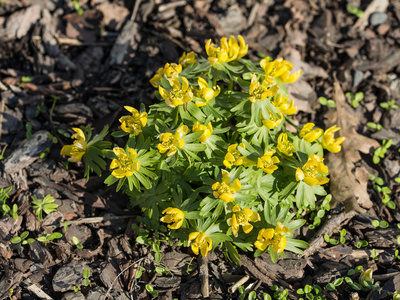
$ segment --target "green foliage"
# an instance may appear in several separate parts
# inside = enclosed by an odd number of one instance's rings
[[[334,100],[330,99],[326,99],[325,97],[319,97],[318,100],[321,105],[330,107],[335,108],[336,106],[336,102],[335,104]]]
[[[323,186],[330,180],[326,177],[329,169],[323,164],[324,149],[337,149],[341,142],[335,140],[329,132],[322,138],[323,130],[311,130],[311,137],[302,131],[289,132],[286,127],[296,110],[288,96],[286,84],[297,80],[301,72],[290,74],[292,67],[290,63],[281,59],[273,60],[266,58],[260,61],[252,61],[242,57],[248,52],[243,40],[239,45],[231,40],[229,44],[231,58],[219,55],[222,50],[208,42],[207,47],[208,58],[197,57],[194,53],[185,54],[181,59],[181,64],[171,63],[160,69],[150,82],[156,88],[155,95],[160,102],[147,108],[143,104],[138,109],[125,105],[128,114],[120,118],[120,129],[109,134],[107,126],[96,138],[91,139],[91,129],[86,127],[74,128],[73,145],[64,146],[61,152],[69,157],[70,162],[84,161],[86,178],[93,171],[99,175],[107,168],[106,158],[110,161],[109,169],[111,173],[104,182],[129,196],[132,206],[139,208],[144,215],[136,220],[143,225],[133,225],[137,243],[151,245],[156,262],[161,262],[161,243],[171,244],[178,239],[178,245],[190,246],[193,252],[204,256],[218,247],[223,250],[226,258],[240,265],[239,251],[254,252],[255,257],[269,251],[272,261],[277,261],[278,256],[285,257],[284,250],[300,254],[309,246],[305,241],[293,239],[293,232],[306,223],[297,212],[309,210],[314,213],[311,218],[314,227],[319,225],[329,207],[330,197]],[[111,149],[111,143],[102,140],[115,137],[118,144]],[[362,93],[357,93],[353,98],[359,102]],[[333,100],[326,100],[327,105],[334,106]]]
[[[393,99],[387,102],[384,102],[380,103],[380,107],[381,107],[387,110],[392,110],[390,109],[395,110],[399,108],[399,106],[395,103],[397,102]]]
[[[346,7],[347,12],[354,15],[359,18],[361,18],[364,14],[364,12],[363,11],[358,9],[357,7],[349,5],[349,6]]]
[[[157,298],[159,294],[157,290],[154,289],[154,287],[148,284],[145,287],[145,288],[147,291],[148,292],[149,292],[152,298]]]
[[[373,157],[373,161],[375,164],[379,164],[381,159],[384,158],[387,151],[390,147],[392,144],[392,139],[391,139],[387,141],[385,140],[383,140],[382,145],[375,150],[374,153]]]
[[[55,232],[51,234],[44,234],[38,237],[37,240],[41,242],[45,243],[46,246],[47,244],[47,243],[54,240],[55,239],[59,239],[63,236],[62,234],[58,232]]]
[[[28,121],[25,125],[26,131],[26,137],[28,140],[32,139],[32,124],[29,122]]]
[[[72,241],[77,248],[78,249],[83,249],[83,245],[82,245],[77,237],[73,236],[72,239]]]
[[[368,246],[368,242],[366,240],[362,240],[362,241],[357,242],[356,247],[359,248]]]
[[[54,198],[50,195],[46,195],[44,199],[38,199],[35,195],[31,196],[32,200],[32,207],[40,223],[43,219],[43,213],[48,214],[57,211],[58,205],[54,203]]]
[[[80,5],[79,0],[73,0],[73,6],[75,10],[79,15],[83,15],[84,12]]]
[[[21,243],[21,241],[23,245],[30,244],[28,243],[33,243],[35,240],[31,238],[27,239],[28,235],[29,237],[29,233],[28,231],[24,231],[20,236],[14,237],[11,241],[11,243],[16,244]]]
[[[357,108],[358,107],[360,102],[364,99],[364,94],[361,92],[360,92],[353,94],[349,92],[348,92],[345,94],[353,108]]]
[[[90,279],[89,280],[90,274],[90,269],[86,268],[85,267],[83,274],[83,278],[82,285],[86,287],[89,286],[91,286]]]
[[[9,187],[5,189],[0,189],[0,212],[3,214],[9,214],[14,218],[12,219],[17,220],[18,218],[18,206],[17,204],[13,204],[12,209],[6,202],[6,201],[9,197],[9,195],[8,195],[11,191],[12,190],[12,186]]]
[[[378,131],[382,129],[382,125],[380,124],[379,124],[372,122],[367,122],[366,126],[367,125],[370,128],[374,130]]]
[[[325,300],[327,299],[323,296],[323,292],[322,289],[319,285],[315,285],[311,286],[312,285],[307,285],[303,288],[301,288],[297,290],[297,294],[301,295],[302,296],[298,299],[301,300],[310,299],[321,300]]]

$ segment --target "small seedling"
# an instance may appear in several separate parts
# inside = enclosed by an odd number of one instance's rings
[[[273,285],[270,289],[275,292],[274,293],[273,296],[275,300],[286,300],[289,294],[287,289],[285,289],[281,292],[280,290],[279,292],[279,287],[277,285]]]
[[[144,271],[146,270],[142,267],[138,267],[140,268],[138,269],[135,277],[137,279],[141,278],[141,277],[143,273],[143,271]]]
[[[382,125],[377,123],[372,122],[368,122],[366,125],[370,128],[374,130],[378,131],[382,129]]]
[[[8,145],[7,143],[3,148],[0,155],[0,161],[4,160],[5,159],[4,154],[6,149]]]
[[[54,203],[54,198],[50,195],[46,195],[44,199],[38,199],[34,194],[32,197],[31,195],[32,201],[32,207],[40,223],[43,219],[43,211],[45,214],[49,214],[52,212],[56,212],[58,207],[58,205]]]
[[[25,125],[26,131],[26,137],[28,140],[32,139],[32,124],[29,122],[28,121]]]
[[[83,278],[82,285],[86,286],[84,287],[90,286],[91,288],[91,284],[89,279],[90,275],[90,270],[87,268],[85,268],[83,274]]]
[[[148,284],[145,287],[146,289],[150,294],[152,298],[157,298],[159,293],[158,292],[158,291],[154,289],[154,287]]]
[[[324,237],[325,242],[333,245],[338,245],[339,243],[339,241],[335,239],[331,238],[330,238],[328,234],[325,234]]]
[[[84,14],[83,13],[83,10],[80,5],[78,0],[73,0],[73,6],[76,12],[80,15]]]
[[[347,12],[354,15],[359,18],[361,18],[364,14],[364,12],[363,11],[358,9],[357,7],[353,6],[347,6],[346,8]]]
[[[400,177],[396,177],[395,179],[394,177],[394,181],[399,184],[400,184]]]
[[[63,236],[62,234],[58,232],[55,232],[51,234],[44,234],[37,238],[38,241],[45,243],[46,246],[48,244],[46,243],[53,241],[54,239],[58,239],[62,237]]]
[[[393,99],[387,102],[380,103],[380,107],[381,107],[387,110],[392,110],[390,109],[395,110],[399,108],[399,106],[395,103],[397,102]]]
[[[299,300],[310,299],[318,299],[322,300],[327,298],[323,297],[322,298],[323,291],[322,293],[322,288],[318,285],[312,285],[314,286],[308,285],[307,285],[303,288],[301,288],[297,290],[297,294],[306,296],[304,297],[306,298],[299,298]]]
[[[323,201],[319,209],[317,213],[313,212],[311,214],[311,220],[313,220],[313,224],[308,225],[309,229],[315,229],[315,227],[319,226],[321,222],[321,219],[325,216],[325,212],[330,210],[330,202],[332,198],[332,194],[328,194]]]
[[[343,244],[347,241],[346,240],[345,237],[347,232],[346,231],[345,229],[342,229],[340,233],[340,243]]]
[[[353,108],[357,108],[358,107],[360,102],[364,99],[364,93],[362,92],[360,92],[353,94],[349,92],[348,91],[345,95],[349,100]]]
[[[326,285],[326,289],[329,291],[334,291],[339,286],[343,283],[343,278],[337,278],[333,283],[329,283]]]
[[[359,241],[356,245],[357,248],[365,247],[368,246],[368,242],[365,240],[361,240],[363,241]]]
[[[327,99],[324,97],[319,97],[318,99],[320,104],[326,106],[334,108],[336,107],[336,105],[335,101],[331,99]]]
[[[71,136],[69,133],[62,129],[59,129],[57,130],[60,135],[62,135],[67,138],[70,138]]]
[[[387,140],[389,141],[383,140],[383,141],[381,146],[377,148],[374,152],[373,158],[373,162],[376,164],[379,164],[382,157],[383,158],[384,158],[387,151],[391,146],[393,141],[392,139]]]
[[[168,275],[170,271],[166,268],[157,266],[155,269],[156,272],[161,275]]]
[[[371,256],[374,260],[378,260],[380,258],[378,258],[376,249],[372,249],[371,252]]]
[[[21,241],[23,245],[25,245],[29,243],[33,243],[35,240],[33,238],[25,239],[29,236],[29,232],[28,231],[24,231],[20,236],[14,237],[11,241],[11,243],[16,244],[21,243]]]
[[[78,238],[74,236],[73,235],[72,240],[75,246],[79,249],[83,249],[83,245],[80,243]]]
[[[0,211],[2,214],[6,214],[10,212],[11,210],[11,208],[7,205],[6,201],[9,197],[9,195],[8,195],[11,191],[12,190],[12,186],[9,187],[5,189],[0,189]]]
[[[400,300],[400,291],[398,290],[394,292],[393,295],[393,300]]]
[[[12,300],[12,295],[14,291],[11,287],[9,290],[9,299]]]

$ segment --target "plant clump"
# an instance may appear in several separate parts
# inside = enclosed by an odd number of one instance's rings
[[[205,256],[217,247],[223,249],[229,258],[239,264],[238,248],[245,252],[254,251],[256,256],[269,252],[273,261],[284,254],[285,250],[301,254],[308,245],[305,241],[293,239],[293,232],[307,221],[298,218],[300,211],[317,209],[317,196],[328,195],[323,186],[329,182],[328,176],[329,171],[324,162],[324,149],[331,152],[340,152],[344,137],[335,138],[335,132],[341,128],[334,126],[325,131],[310,123],[296,128],[297,132],[288,131],[287,125],[297,109],[293,100],[289,98],[286,85],[295,81],[301,76],[302,71],[293,71],[293,64],[281,58],[273,60],[269,57],[256,61],[245,59],[248,47],[243,38],[230,36],[229,40],[223,37],[218,45],[209,40],[206,44],[207,59],[192,53],[184,53],[178,63],[167,63],[150,81],[160,102],[149,107],[147,111],[143,104],[139,110],[129,106],[124,107],[130,113],[120,118],[120,130],[113,132],[112,136],[126,139],[126,145],[116,145],[111,149],[111,143],[101,141],[108,134],[106,128],[90,141],[90,129],[74,129],[73,144],[64,147],[61,153],[70,156],[70,161],[85,161],[87,174],[91,169],[99,174],[105,165],[105,158],[110,160],[109,168],[112,173],[104,180],[107,185],[116,185],[116,190],[128,194],[133,206],[139,206],[149,227],[157,232],[168,232],[168,237],[179,240],[179,245],[190,246],[194,254]]]

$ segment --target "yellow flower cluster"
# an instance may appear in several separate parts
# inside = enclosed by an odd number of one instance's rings
[[[312,129],[316,125],[312,123],[306,123],[303,127],[299,134],[299,136],[309,142],[313,142],[322,136],[322,146],[327,150],[333,153],[337,153],[337,152],[341,151],[341,144],[345,139],[345,137],[339,137],[335,139],[333,134],[341,129],[335,125],[331,127],[324,132],[321,128]]]
[[[193,93],[189,85],[188,80],[184,77],[180,77],[181,81],[178,79],[174,79],[170,81],[170,82],[172,88],[169,92],[160,85],[159,87],[159,92],[161,96],[165,101],[167,105],[173,108],[177,106],[183,105],[189,102],[193,99]]]
[[[262,83],[260,84],[255,74],[251,74],[251,83],[249,89],[249,94],[252,96],[248,99],[253,103],[257,102],[255,101],[260,101],[264,100],[268,97],[271,97],[276,95],[279,89],[277,85],[274,85],[270,87],[270,83],[268,80],[264,79]]]
[[[330,181],[325,177],[317,176],[319,175],[328,174],[328,169],[323,163],[323,158],[315,154],[311,154],[307,162],[303,166],[302,168],[297,168],[295,176],[297,181],[303,180],[307,184],[311,186],[318,185],[322,185]]]
[[[197,255],[199,254],[199,250],[203,257],[206,257],[209,251],[212,250],[212,241],[210,237],[208,237],[206,233],[197,232],[193,232],[189,234],[189,245],[191,245],[191,248],[194,254]]]
[[[184,212],[177,208],[168,207],[163,212],[162,210],[162,214],[167,214],[160,219],[163,222],[168,223],[172,223],[171,225],[167,225],[168,228],[173,229],[178,229],[182,226],[184,218]]]
[[[276,227],[274,230],[273,228],[261,229],[258,234],[257,240],[254,244],[256,248],[264,252],[268,246],[272,246],[272,248],[275,253],[279,253],[283,252],[286,246],[287,241],[284,233],[290,233],[290,230],[284,226],[281,222],[278,222]]]
[[[128,133],[132,133],[136,136],[140,134],[142,132],[143,128],[147,123],[147,116],[148,116],[146,112],[139,113],[135,108],[128,106],[124,106],[125,109],[132,113],[132,116],[124,116],[119,119],[119,120],[121,124],[121,130]]]
[[[169,133],[164,133],[160,135],[160,139],[161,143],[158,144],[158,149],[160,153],[164,153],[168,151],[167,156],[169,156],[173,155],[177,152],[177,148],[181,148],[180,149],[184,146],[185,142],[182,138],[184,136],[189,132],[189,128],[185,125],[181,125],[176,131],[175,134]]]
[[[243,57],[247,54],[248,50],[248,45],[245,44],[244,38],[240,35],[238,36],[239,42],[238,44],[237,40],[232,35],[228,41],[225,37],[221,38],[220,42],[221,46],[219,47],[212,43],[211,39],[207,41],[205,47],[209,62],[213,65],[217,63],[224,63],[232,61],[239,59]]]
[[[257,213],[248,208],[245,208],[241,209],[239,203],[232,208],[233,215],[229,221],[230,226],[231,224],[232,231],[235,237],[237,237],[238,236],[239,226],[242,226],[243,232],[247,234],[252,231],[253,227],[249,222],[257,222],[261,220],[260,215]]]
[[[230,182],[230,175],[228,171],[224,170],[222,170],[222,180],[221,182],[217,182],[212,185],[212,189],[214,190],[213,194],[215,198],[223,200],[225,202],[231,202],[236,199],[236,196],[234,192],[239,191],[241,188],[241,184],[239,180],[240,179],[235,179],[231,185]]]
[[[272,149],[269,148],[262,157],[258,158],[257,167],[262,169],[265,172],[269,174],[271,174],[278,168],[275,164],[279,163],[280,161],[278,157],[273,155],[276,151]]]
[[[232,168],[232,165],[237,166],[242,165],[246,167],[247,167],[251,166],[255,164],[255,162],[250,160],[244,156],[243,157],[237,148],[239,146],[245,149],[245,144],[243,143],[238,144],[233,144],[228,147],[228,151],[224,158],[223,165],[228,168]]]
[[[292,156],[295,151],[294,145],[288,140],[288,138],[287,133],[281,133],[278,137],[278,142],[277,149],[282,153],[288,156]]]
[[[61,155],[63,155],[72,156],[67,160],[71,162],[76,162],[81,160],[83,155],[86,153],[87,145],[83,131],[79,128],[73,128],[73,129],[76,133],[72,135],[72,139],[76,139],[75,140],[72,145],[65,145],[61,150]]]
[[[213,88],[210,88],[207,82],[204,78],[200,77],[198,79],[198,88],[193,88],[193,92],[195,97],[200,98],[201,101],[195,101],[195,104],[199,107],[205,106],[210,100],[218,96],[220,92],[220,88],[218,85]]]
[[[209,122],[207,126],[203,125],[202,125],[197,121],[193,126],[193,127],[192,131],[195,132],[200,131],[204,131],[202,135],[198,138],[199,141],[205,143],[207,139],[208,138],[210,137],[213,131],[213,127],[211,122]]]
[[[297,71],[292,74],[290,74],[293,68],[292,64],[282,58],[279,58],[271,62],[269,57],[260,60],[260,65],[264,71],[266,76],[271,78],[271,82],[275,77],[282,82],[287,83],[293,83],[302,75],[303,71]]]
[[[110,169],[112,169],[112,175],[118,178],[128,177],[133,175],[137,171],[139,171],[140,167],[140,163],[137,159],[136,161],[137,153],[134,149],[129,148],[127,154],[123,148],[116,147],[112,150],[117,157],[117,159],[113,159],[110,165]]]
[[[173,80],[178,78],[178,76],[182,71],[182,65],[180,64],[170,63],[172,64],[166,63],[164,67],[159,69],[157,74],[153,76],[153,77],[150,81],[150,82],[154,87],[158,87],[161,83],[161,79],[164,78],[171,82]]]

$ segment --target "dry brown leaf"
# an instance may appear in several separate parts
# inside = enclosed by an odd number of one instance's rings
[[[356,167],[355,163],[361,159],[360,151],[364,153],[369,153],[372,148],[376,148],[380,146],[377,141],[356,133],[356,127],[359,123],[358,119],[356,118],[352,109],[345,101],[345,96],[339,82],[334,82],[334,94],[333,98],[337,106],[335,112],[327,116],[329,127],[336,124],[341,128],[340,135],[347,138],[342,145],[342,151],[338,153],[329,153],[326,157],[328,168],[329,166],[331,182],[330,188],[334,203],[332,204],[343,203],[347,211],[355,210],[359,212],[366,212],[361,206],[365,208],[372,208],[372,203],[367,192],[367,183],[370,175],[364,167]]]

